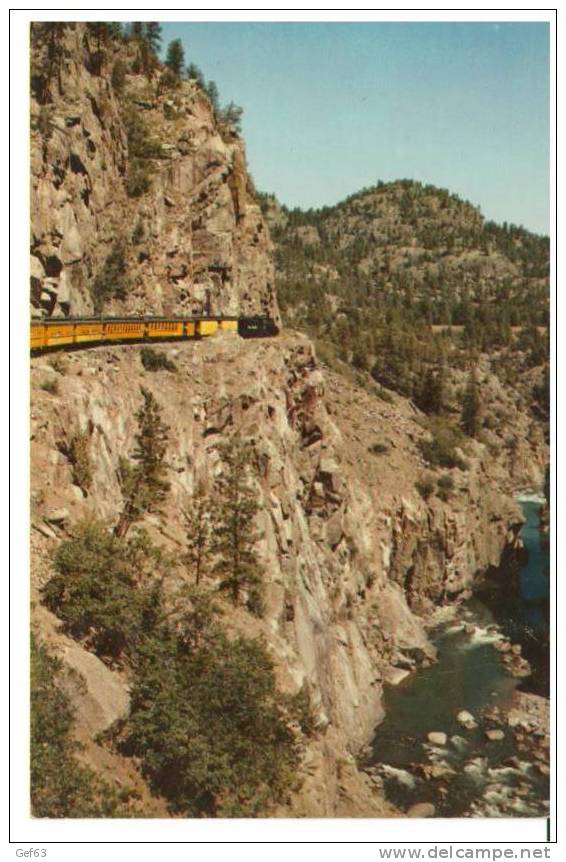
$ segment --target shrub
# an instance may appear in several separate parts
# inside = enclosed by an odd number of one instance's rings
[[[68,358],[63,354],[56,354],[48,359],[48,363],[55,371],[63,376],[67,373],[69,366]]]
[[[438,479],[437,486],[438,487],[437,494],[442,501],[447,502],[451,498],[454,487],[454,481],[451,475],[444,475]]]
[[[144,159],[159,159],[163,158],[163,152],[161,142],[151,137],[149,128],[137,109],[131,103],[124,112],[124,119],[128,140],[129,158]]]
[[[56,379],[48,379],[40,384],[40,388],[44,391],[52,395],[60,395],[59,384]]]
[[[378,455],[387,453],[389,451],[389,447],[387,444],[380,442],[376,442],[368,447],[368,451],[373,454]]]
[[[167,798],[172,812],[193,816],[259,816],[270,802],[279,800],[292,786],[299,757],[292,733],[287,727],[284,697],[277,692],[273,667],[263,643],[241,637],[231,642],[217,629],[213,629],[197,648],[186,648],[169,630],[147,644],[139,663],[131,694],[129,719],[114,727],[114,743],[123,754],[140,758],[142,772],[154,791]]]
[[[127,195],[131,198],[137,198],[142,196],[148,192],[151,187],[151,173],[150,169],[138,160],[135,159],[130,162],[125,182],[125,187]]]
[[[149,347],[143,347],[141,350],[140,356],[142,364],[145,370],[151,371],[166,370],[174,372],[177,371],[176,365],[169,359],[165,353],[153,349]]]
[[[125,245],[119,240],[115,240],[110,253],[107,257],[91,285],[90,291],[95,313],[100,313],[107,302],[114,298],[121,299],[125,298],[127,287]]]
[[[74,717],[69,699],[60,686],[63,681],[63,669],[61,661],[50,655],[46,648],[32,636],[31,644],[30,771],[31,804],[33,816],[55,818],[128,816],[126,810],[119,805],[119,799],[113,788],[77,761],[76,755],[81,751],[82,746],[71,737]]]
[[[424,500],[428,500],[434,491],[434,483],[431,477],[424,477],[416,481],[415,486],[418,492]]]
[[[61,543],[55,555],[55,573],[42,590],[44,604],[63,621],[64,631],[81,640],[99,656],[117,661],[130,657],[141,640],[151,632],[159,617],[161,601],[160,581],[152,575],[164,565],[163,557],[142,532],[128,541],[121,541],[112,535],[103,523],[93,520],[80,523],[74,537]]]
[[[463,434],[443,418],[435,418],[428,421],[426,426],[432,435],[432,441],[419,441],[419,446],[424,457],[431,466],[450,468],[458,467],[463,470],[467,469],[467,464],[457,451],[463,440]]]
[[[117,60],[113,65],[112,69],[111,78],[112,87],[118,96],[122,95],[124,89],[126,78],[126,68],[124,64],[121,60]]]
[[[316,715],[312,703],[311,690],[309,684],[305,681],[298,692],[289,698],[289,710],[292,716],[299,724],[303,733],[308,737],[314,736],[316,729]]]
[[[71,434],[69,442],[65,440],[58,443],[58,447],[61,452],[68,460],[72,467],[72,471],[73,483],[80,487],[86,494],[92,483],[92,464],[89,449],[89,435],[87,431],[83,432],[79,430]]]

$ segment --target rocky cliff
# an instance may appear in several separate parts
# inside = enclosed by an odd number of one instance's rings
[[[110,289],[102,310],[109,314],[192,314],[210,310],[229,314],[266,312],[277,315],[269,237],[247,173],[244,143],[231,127],[218,123],[211,102],[194,81],[179,82],[173,89],[160,86],[160,69],[147,76],[133,73],[133,48],[109,40],[101,47],[85,24],[69,24],[57,34],[54,60],[50,33],[39,30],[32,39],[31,70],[31,315],[88,315],[94,309],[93,285],[114,250],[123,256],[123,273],[110,270],[110,279],[125,274],[120,292]],[[124,76],[119,88],[116,82],[116,63]]]
[[[50,553],[88,512],[115,521],[122,501],[116,474],[119,458],[132,452],[141,384],[155,392],[170,430],[168,458],[172,488],[163,517],[149,516],[144,521],[154,539],[179,556],[184,546],[183,512],[198,481],[209,485],[219,468],[219,443],[236,433],[253,443],[255,488],[260,505],[261,555],[266,574],[266,613],[263,621],[230,607],[230,627],[266,636],[284,689],[294,693],[307,679],[314,696],[319,731],[306,759],[303,791],[295,802],[295,811],[315,815],[388,813],[386,803],[370,794],[352,759],[383,714],[381,702],[383,683],[399,681],[410,669],[434,658],[422,619],[434,606],[467,590],[476,572],[497,563],[503,550],[514,541],[521,513],[499,490],[503,476],[480,443],[469,454],[469,471],[454,470],[454,492],[449,502],[423,500],[414,484],[424,464],[417,443],[426,435],[411,404],[396,396],[388,403],[320,368],[307,338],[289,333],[274,340],[245,342],[229,334],[206,342],[167,347],[178,371],[144,372],[138,347],[106,347],[54,359],[39,357],[32,362],[32,520],[33,578],[35,590],[50,576]],[[100,686],[97,658],[79,663],[95,701],[102,726],[124,710],[124,694],[114,699],[111,686]],[[79,487],[69,455],[71,437],[82,434],[93,476],[87,493]],[[68,654],[68,640],[62,639],[58,647]],[[82,648],[73,646],[71,665]]]
[[[261,620],[226,602],[224,618],[231,631],[265,637],[282,688],[292,694],[309,682],[318,728],[306,747],[301,770],[301,790],[276,814],[304,816],[395,816],[395,812],[356,767],[355,756],[383,715],[382,688],[435,657],[424,622],[437,605],[466,594],[476,573],[498,563],[503,551],[514,544],[522,514],[504,490],[511,488],[507,468],[486,442],[468,441],[466,467],[434,471],[434,481],[444,477],[445,494],[423,494],[416,482],[427,470],[419,443],[430,437],[412,402],[365,379],[361,386],[321,365],[307,337],[288,331],[275,339],[244,341],[230,333],[200,342],[163,346],[176,371],[146,371],[139,346],[100,347],[64,355],[34,357],[31,375],[32,504],[31,521],[33,619],[40,634],[85,683],[71,691],[87,761],[114,781],[139,784],[139,797],[147,816],[163,816],[164,804],[150,795],[131,763],[96,744],[95,736],[128,710],[128,674],[113,670],[59,631],[56,619],[41,605],[39,589],[51,577],[53,551],[90,514],[115,522],[122,506],[117,467],[133,450],[141,385],[154,392],[169,430],[168,460],[171,489],[161,515],[146,516],[143,523],[154,540],[178,558],[185,548],[183,513],[199,482],[210,488],[220,469],[219,446],[235,434],[251,442],[267,608]],[[90,314],[103,296],[105,313],[191,314],[211,308],[222,313],[268,312],[277,317],[269,235],[246,172],[243,142],[233,129],[219,123],[208,98],[193,81],[163,91],[157,72],[148,78],[134,72],[127,46],[98,45],[89,29],[77,23],[59,31],[55,59],[46,33],[32,43],[32,315]],[[92,289],[106,273],[123,276],[120,291]],[[117,88],[116,62],[125,58],[124,82]],[[79,443],[83,473],[82,480],[76,460]],[[140,149],[139,131],[151,145]]]

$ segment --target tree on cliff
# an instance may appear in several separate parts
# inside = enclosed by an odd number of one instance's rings
[[[173,73],[179,77],[182,75],[185,61],[184,50],[180,39],[175,39],[169,43],[166,57],[165,64]]]
[[[221,588],[228,590],[234,603],[239,601],[243,590],[247,591],[247,605],[252,612],[261,615],[263,609],[260,589],[262,570],[255,548],[259,535],[255,528],[254,523],[259,507],[249,483],[250,448],[237,438],[222,447],[221,454],[224,465],[223,473],[217,481],[218,500],[215,509],[215,531],[212,542],[212,552],[218,555],[213,571],[221,576]]]
[[[123,538],[133,523],[141,519],[145,512],[158,512],[159,505],[165,498],[170,486],[165,477],[168,466],[165,461],[168,442],[168,427],[161,421],[161,408],[151,392],[141,386],[143,403],[136,415],[138,430],[135,439],[137,444],[130,458],[136,463],[132,464],[126,459],[121,459],[118,471],[118,476],[124,500],[124,507],[114,531],[117,537]]]
[[[442,365],[439,370],[434,370],[432,367],[428,369],[423,380],[417,399],[418,406],[427,414],[439,414],[443,411],[444,402],[445,374]]]
[[[469,376],[463,398],[461,422],[464,432],[471,437],[477,437],[480,429],[480,403],[477,379],[474,371],[472,371]]]
[[[210,518],[210,503],[201,484],[199,484],[192,499],[190,508],[184,514],[186,533],[186,549],[183,560],[189,572],[194,575],[196,586],[200,583],[202,577],[208,573],[210,556],[211,523]]]

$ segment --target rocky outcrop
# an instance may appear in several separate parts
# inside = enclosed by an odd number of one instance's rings
[[[103,309],[106,314],[131,314],[262,313],[278,316],[269,238],[246,168],[244,141],[230,128],[219,124],[207,97],[194,82],[184,81],[175,90],[160,90],[159,69],[149,78],[128,72],[118,94],[111,81],[116,62],[128,69],[128,46],[108,41],[101,51],[85,24],[68,24],[57,36],[58,55],[47,78],[48,36],[32,39],[31,164],[31,256],[30,269],[32,315],[89,315],[93,309],[92,284],[112,252],[119,248],[126,273],[121,291],[107,299]],[[126,130],[132,122],[140,124],[152,145],[149,158],[138,160]],[[132,175],[136,171],[144,173],[149,187],[132,188]]]
[[[148,516],[144,523],[156,541],[179,555],[185,538],[181,514],[198,482],[209,486],[219,469],[219,445],[236,432],[253,444],[255,486],[260,505],[261,558],[265,568],[266,614],[262,621],[227,605],[226,618],[233,630],[265,635],[276,663],[281,687],[293,693],[307,680],[313,693],[319,732],[305,769],[305,790],[294,803],[297,811],[321,817],[358,807],[357,814],[375,813],[378,800],[350,757],[367,741],[383,714],[383,684],[434,658],[421,615],[434,604],[454,597],[470,585],[475,571],[497,561],[521,519],[515,506],[496,492],[499,475],[482,445],[474,451],[469,470],[456,478],[453,501],[425,503],[415,489],[415,479],[423,465],[417,442],[425,433],[410,402],[394,397],[388,403],[320,368],[308,339],[291,333],[269,341],[244,341],[229,333],[207,341],[164,347],[177,366],[177,373],[143,371],[139,347],[106,347],[69,355],[63,363],[42,356],[32,361],[32,540],[34,589],[49,578],[51,550],[89,512],[115,522],[121,505],[116,470],[119,458],[132,452],[141,385],[151,388],[161,405],[169,433],[170,495],[162,517]],[[87,490],[76,485],[69,453],[69,439],[79,432],[86,441],[93,476]],[[339,765],[345,780],[328,780],[328,772]],[[387,456],[372,447],[377,435],[387,449]]]

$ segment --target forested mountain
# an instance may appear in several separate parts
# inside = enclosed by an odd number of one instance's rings
[[[513,385],[518,372],[546,363],[547,347],[544,333],[549,317],[549,240],[516,226],[485,221],[478,209],[443,189],[406,179],[365,189],[333,207],[304,211],[281,208],[272,195],[262,196],[262,206],[276,244],[277,287],[280,302],[287,324],[303,329],[316,339],[322,356],[338,358],[372,374],[377,381],[406,395],[418,398],[427,371],[439,371],[443,366],[469,368],[481,353],[491,355],[493,368],[504,382]]]

